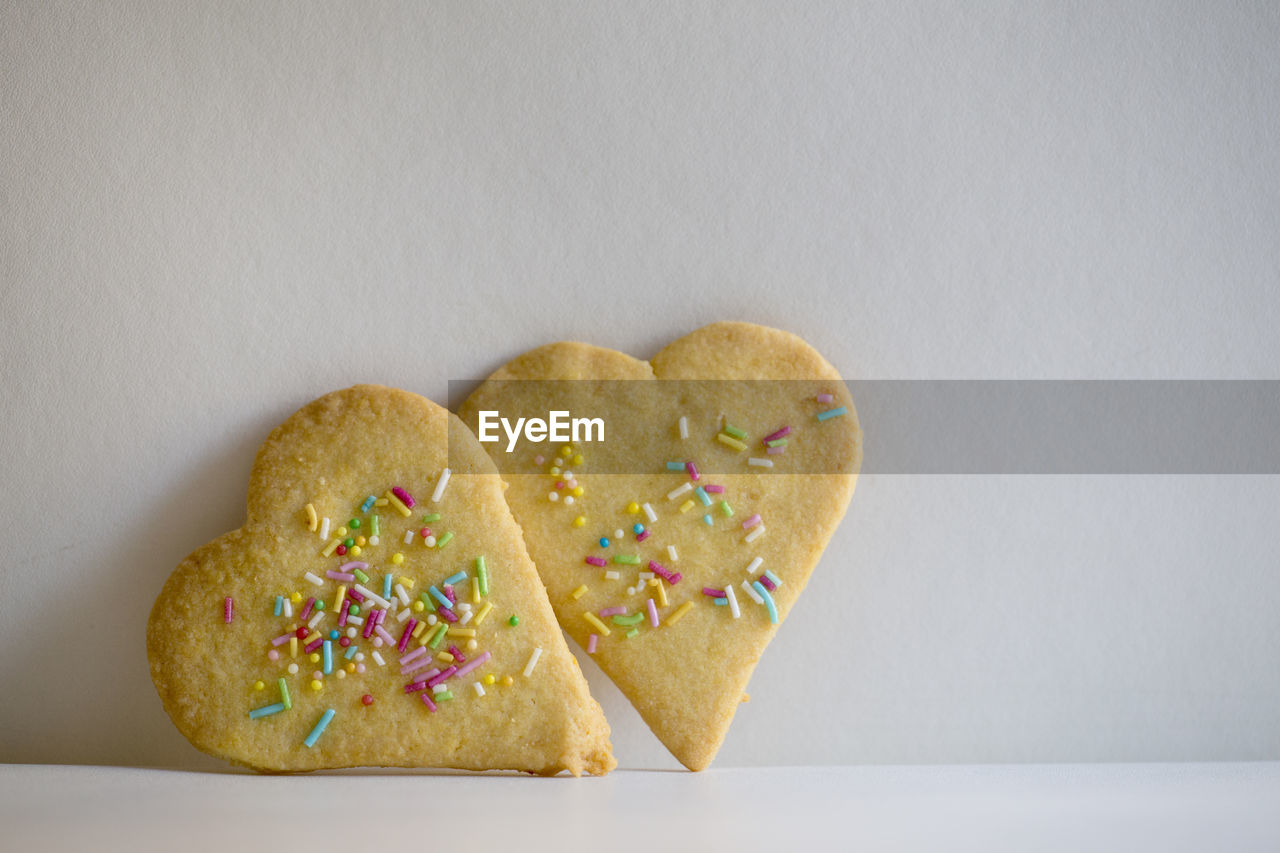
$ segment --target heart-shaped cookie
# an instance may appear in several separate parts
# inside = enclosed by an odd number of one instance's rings
[[[592,655],[676,758],[693,771],[708,767],[722,742],[759,657],[803,589],[852,496],[861,459],[861,435],[851,399],[837,372],[810,346],[790,333],[744,323],[718,323],[668,344],[651,362],[582,343],[557,343],[527,352],[496,371],[460,406],[459,415],[479,436],[509,484],[506,495],[563,628]],[[557,422],[568,441],[550,444]]]
[[[181,732],[201,750],[259,770],[294,771],[357,766],[440,767],[604,774],[613,767],[608,726],[565,643],[507,504],[494,465],[459,419],[426,399],[387,387],[361,386],[323,396],[294,414],[268,437],[251,471],[247,524],[197,549],[171,574],[151,613],[146,636],[152,676],[166,710]]]

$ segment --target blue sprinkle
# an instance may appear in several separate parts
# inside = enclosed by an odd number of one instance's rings
[[[841,406],[817,414],[817,420],[821,422],[832,418],[842,416],[848,414],[847,407]]]
[[[433,584],[429,589],[430,594],[446,609],[453,610],[453,603]]]
[[[273,704],[250,710],[249,715],[250,719],[257,719],[278,713],[286,709],[282,702]]]
[[[332,644],[330,640],[323,641],[323,665],[322,670],[324,674],[331,674],[333,669]]]
[[[357,652],[357,646],[353,643],[347,647],[347,649],[344,655],[344,658],[349,660],[353,658]]]
[[[465,571],[460,571],[445,579],[444,583],[451,586],[456,585],[467,579],[468,575]]]
[[[709,526],[713,526],[714,522],[712,516],[709,514],[704,514],[703,519],[705,523]]]
[[[710,506],[712,503],[712,499],[702,486],[698,486],[695,490],[695,492],[704,506]]]
[[[776,607],[775,603],[771,595],[765,587],[758,580],[752,582],[752,586],[761,597],[766,605],[769,615],[771,623],[776,624],[778,621]]]
[[[638,535],[644,531],[644,526],[640,523],[634,524],[632,529],[634,533]]]
[[[766,570],[762,573],[776,586],[780,586],[782,582],[771,570]]]
[[[388,573],[384,575],[383,594],[383,598],[390,600],[393,593],[392,589],[393,579],[393,575]]]
[[[684,471],[685,467],[684,463],[676,461],[669,461],[665,463],[667,469],[673,471]]]
[[[370,494],[361,505],[361,513],[367,513],[373,507],[376,501],[376,497]]]
[[[728,603],[728,599],[725,597],[717,597],[712,600],[716,606],[726,606]]]
[[[314,745],[335,715],[334,709],[327,709],[323,714],[311,732],[304,741],[304,745],[311,749]]]
[[[281,616],[283,612],[283,596],[277,595],[275,598],[274,611],[273,615],[277,617]]]
[[[606,537],[601,537],[599,540],[600,547],[604,548],[608,548],[610,544],[610,540]]]
[[[340,631],[337,629],[331,629],[329,633],[329,637],[331,640],[335,640],[339,639],[340,635]]]

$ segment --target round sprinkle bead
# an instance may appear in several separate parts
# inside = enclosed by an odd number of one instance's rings
[[[478,647],[478,643],[476,639],[472,638],[467,641],[466,646],[467,650],[472,651],[476,650]]]
[[[580,497],[584,494],[584,488],[581,486],[575,486],[572,490],[572,494],[575,496]]]
[[[365,667],[363,663],[357,663],[356,670],[357,674],[363,674],[365,671]],[[357,658],[362,658],[362,655],[358,655]]]
[[[348,527],[351,529],[359,529],[361,525],[361,520],[358,518],[352,518],[348,523]]]
[[[604,548],[608,548],[610,545],[610,540],[606,537],[601,537],[599,540],[600,547]]]
[[[378,546],[380,543],[380,538],[377,536],[370,536],[368,542],[368,544],[372,546]]]
[[[312,663],[318,663],[321,659],[321,654],[312,652],[309,656],[309,661]]]
[[[575,454],[572,459],[573,465],[580,465],[584,463],[584,458],[582,454]]]
[[[555,502],[559,500],[559,495],[554,491],[550,491],[547,496],[547,499],[552,502]]]
[[[312,678],[315,680],[323,680],[324,675],[323,671],[317,670],[312,673]]]
[[[634,534],[641,534],[644,530],[644,526],[640,523],[634,524],[632,529]]]
[[[424,540],[424,544],[428,547],[433,547],[437,544],[437,540],[435,536],[429,536]]]
[[[425,604],[420,600],[415,600],[412,605],[413,612],[422,612],[425,608]]]
[[[358,545],[354,545],[348,550],[352,556],[359,556],[362,552],[362,548]]]
[[[572,505],[574,502],[574,497],[570,495],[566,495],[564,499],[564,505]]]
[[[341,537],[345,537],[348,531],[346,527],[339,527],[335,532],[336,536]]]
[[[574,526],[579,528],[585,526],[586,521],[585,517],[580,515],[575,518],[573,522]]]
[[[320,691],[323,687],[323,683],[319,680],[311,680],[310,686],[313,691]]]
[[[361,697],[361,701],[363,705],[367,706],[371,706],[374,700],[372,694],[365,694]]]
[[[265,689],[265,683],[260,680],[254,683],[254,690],[260,691]]]
[[[404,561],[404,557],[403,553],[397,552],[391,556],[391,562],[396,565],[401,565]]]
[[[363,546],[367,544],[367,539],[363,536],[356,536],[356,546]]]
[[[288,674],[296,674],[299,670],[299,666],[295,663],[290,663],[287,668]]]
[[[514,614],[508,619],[508,624],[513,627],[517,626],[519,623],[519,617]]]
[[[280,659],[280,655],[279,650],[273,649],[268,652],[268,658],[272,661],[276,661]]]
[[[628,514],[637,514],[640,510],[639,504],[633,501],[627,504],[626,510]]]
[[[343,679],[346,675],[346,671],[341,669],[337,669],[334,674],[339,679]]]
[[[340,544],[335,548],[335,553],[341,556],[347,554],[347,546]]]

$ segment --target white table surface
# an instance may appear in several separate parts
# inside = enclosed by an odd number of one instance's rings
[[[806,842],[824,842],[823,849],[1037,851],[1070,850],[1239,851],[1280,850],[1280,762],[1251,763],[817,767],[713,769],[703,773],[620,770],[602,779],[532,778],[511,775],[350,773],[288,777],[86,766],[0,765],[0,848],[16,850],[109,849],[264,849],[317,850],[356,844],[412,842],[415,849],[505,850],[775,849]]]

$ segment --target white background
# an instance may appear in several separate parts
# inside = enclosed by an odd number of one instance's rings
[[[447,380],[480,377],[529,346],[580,339],[649,357],[667,341],[715,319],[745,319],[799,332],[850,378],[1277,378],[1280,351],[1280,8],[1271,3],[831,3],[61,4],[0,2],[0,483],[1,760],[215,768],[168,724],[147,674],[144,621],[166,575],[189,550],[239,523],[255,448],[279,421],[317,395],[358,382],[390,383],[445,402]],[[716,765],[1280,759],[1280,484],[1271,477],[943,477],[866,476],[809,587],[760,666]],[[607,681],[587,665],[624,768],[677,766]]]

